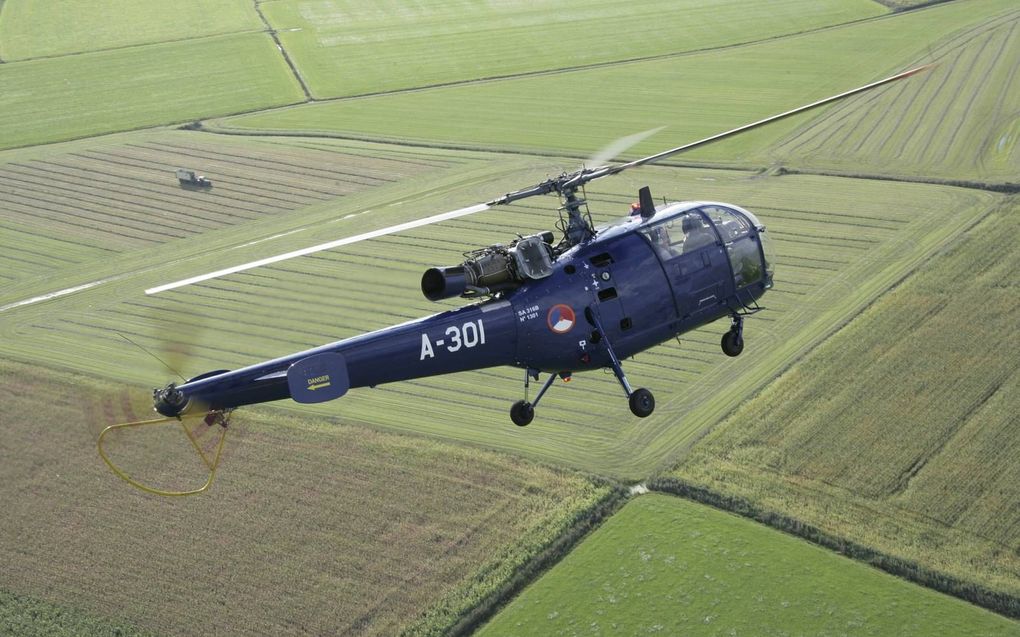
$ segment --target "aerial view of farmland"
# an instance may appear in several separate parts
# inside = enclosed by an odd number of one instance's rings
[[[1020,635],[1020,333],[1020,9],[1013,0],[548,0],[540,2],[309,0],[95,0],[89,3],[0,0],[0,635]]]

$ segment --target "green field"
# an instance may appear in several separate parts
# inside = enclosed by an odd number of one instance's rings
[[[263,26],[250,3],[243,0],[189,0],[170,3],[153,0],[102,0],[85,3],[61,3],[58,10],[53,10],[53,3],[42,0],[5,0],[0,11],[0,58],[8,62],[29,58],[45,57],[195,38],[221,34],[260,30]]]
[[[1020,616],[1018,399],[1017,213],[1020,11],[1009,0],[955,0],[903,12],[866,0],[482,3],[368,3],[360,0],[154,3],[99,0],[86,6],[0,0],[0,475],[7,488],[0,492],[0,634],[469,634],[507,602],[511,606],[484,631],[500,634],[1018,634],[1017,624],[728,514],[678,498],[643,495],[615,514],[630,481],[689,494],[1014,617]],[[551,389],[529,428],[513,427],[507,411],[523,392],[520,370],[490,369],[353,391],[340,400],[309,407],[285,401],[235,413],[223,468],[209,494],[173,502],[141,494],[116,480],[95,454],[100,427],[151,414],[151,389],[175,377],[152,353],[187,375],[248,364],[463,305],[422,299],[418,283],[425,267],[460,264],[467,250],[554,228],[557,201],[539,198],[146,297],[148,287],[474,204],[569,170],[619,136],[666,126],[625,154],[637,158],[928,62],[938,66],[902,82],[672,160],[590,184],[585,195],[597,224],[623,216],[644,184],[661,200],[728,200],[760,216],[778,248],[776,284],[746,327],[747,348],[737,360],[720,353],[721,322],[625,361],[630,382],[656,392],[656,414],[634,419],[612,374],[581,374]],[[110,452],[133,472],[169,488],[192,487],[204,477],[184,438],[170,429],[112,438]],[[510,600],[607,515],[608,522],[517,601]],[[211,190],[184,189],[173,173],[182,166],[210,177]]]
[[[901,580],[735,516],[677,498],[660,495],[644,495],[627,504],[557,566],[532,585],[477,634],[481,637],[500,635],[891,635],[1018,635],[1020,628],[1013,622]]]
[[[263,34],[243,34],[54,58],[0,65],[0,80],[5,88],[0,95],[0,148],[9,148],[191,120],[217,113],[223,115],[301,101],[302,92],[269,37]]]

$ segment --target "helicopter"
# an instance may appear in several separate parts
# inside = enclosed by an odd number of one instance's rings
[[[720,338],[720,349],[732,358],[744,351],[743,320],[764,309],[758,302],[774,284],[775,258],[766,227],[752,211],[726,202],[686,201],[656,205],[648,187],[641,188],[628,216],[596,228],[584,197],[585,184],[681,153],[919,73],[932,65],[926,65],[718,134],[627,163],[583,168],[471,207],[152,288],[150,294],[373,237],[465,215],[539,195],[556,194],[560,199],[558,240],[552,231],[535,234],[466,252],[462,264],[427,268],[421,279],[421,292],[431,302],[459,297],[472,302],[465,306],[235,370],[215,370],[152,390],[153,409],[163,417],[146,424],[203,415],[205,425],[226,425],[228,415],[237,407],[289,398],[300,403],[318,403],[340,398],[350,390],[416,378],[501,366],[523,369],[524,397],[512,404],[508,415],[514,424],[523,427],[533,422],[539,403],[557,378],[569,380],[573,373],[611,369],[635,417],[651,416],[656,402],[651,390],[631,387],[622,363],[635,354],[694,329],[729,316],[729,328]],[[539,381],[542,373],[547,375],[533,399],[529,399],[530,381]]]

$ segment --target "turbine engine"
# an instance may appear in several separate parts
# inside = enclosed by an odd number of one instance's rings
[[[465,254],[466,259],[460,266],[434,267],[429,269],[422,275],[421,288],[426,299],[434,301],[460,296],[470,298],[480,295],[491,295],[518,287],[526,281],[545,278],[551,274],[555,253],[552,243],[554,236],[552,231],[516,239],[508,246],[497,244]]]

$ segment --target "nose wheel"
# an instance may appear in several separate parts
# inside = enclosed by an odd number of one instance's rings
[[[648,389],[640,388],[631,393],[629,399],[629,405],[632,412],[635,416],[642,418],[649,416],[654,411],[655,403],[653,394]]]
[[[743,322],[743,317],[737,314],[734,314],[731,321],[731,329],[723,335],[721,341],[721,346],[722,350],[727,356],[734,357],[738,356],[743,351],[744,343],[742,334]]]

